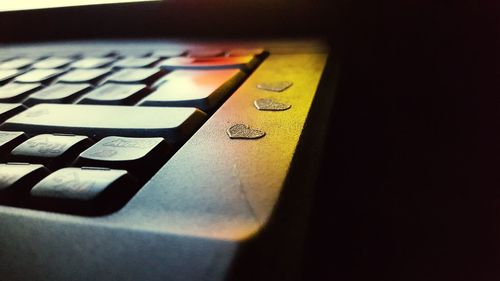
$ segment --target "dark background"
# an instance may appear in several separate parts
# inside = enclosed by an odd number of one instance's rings
[[[53,39],[150,37],[231,38],[323,36],[332,43],[334,63],[340,64],[337,94],[318,187],[318,191],[304,263],[303,280],[497,280],[500,276],[500,211],[499,150],[500,92],[498,88],[499,8],[496,1],[341,1],[309,1],[307,6],[301,1],[259,1],[237,2],[221,10],[222,0],[201,2],[185,0],[175,9],[167,9],[159,16],[157,6],[129,4],[119,7],[109,6],[97,12],[92,8],[67,9],[39,12],[7,13],[0,17],[0,42]],[[123,7],[128,7],[134,13],[123,13]],[[276,25],[276,17],[282,22]]]
[[[344,43],[340,57],[343,63],[342,74],[320,182],[313,227],[308,240],[309,245],[304,280],[496,280],[500,277],[500,250],[499,121],[498,61],[499,41],[498,4],[493,1],[460,2],[456,1],[398,1],[381,3],[351,2],[346,8],[341,28],[332,34],[333,44],[339,40]]]

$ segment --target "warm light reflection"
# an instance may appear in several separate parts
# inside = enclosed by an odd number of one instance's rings
[[[158,1],[160,0],[63,0],[20,0],[12,1],[8,0],[0,1],[0,11],[4,11],[27,10],[32,9],[53,8],[58,7],[81,6],[86,5],[105,4],[116,3],[135,2]]]

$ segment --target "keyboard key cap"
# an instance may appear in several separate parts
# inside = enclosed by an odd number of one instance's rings
[[[146,67],[151,66],[156,62],[158,61],[158,58],[148,57],[129,57],[120,60],[116,62],[113,66],[115,68],[142,68]]]
[[[187,51],[176,49],[167,49],[163,50],[158,50],[153,52],[152,57],[165,58],[176,57],[184,55],[186,52]]]
[[[23,103],[30,106],[41,103],[70,103],[92,88],[90,84],[64,84],[54,84],[48,87],[29,96]]]
[[[15,82],[22,83],[45,83],[50,81],[57,77],[65,72],[64,70],[54,69],[34,69],[19,76],[14,79]]]
[[[21,104],[17,103],[0,103],[0,122],[2,122],[20,112],[26,109],[26,107]]]
[[[13,78],[23,73],[24,72],[14,69],[0,69],[0,83],[4,83],[7,82]]]
[[[85,136],[67,135],[43,134],[31,138],[14,148],[11,153],[11,160],[18,162],[25,162],[42,164],[51,169],[57,168],[70,163],[75,159],[77,155],[90,146],[93,143]]]
[[[59,57],[52,57],[39,61],[32,65],[33,68],[43,69],[47,69],[60,68],[65,66],[72,62],[73,60],[69,58]]]
[[[10,118],[0,126],[1,130],[24,130],[32,134],[43,133],[63,133],[85,135],[98,139],[108,136],[149,137],[163,137],[170,143],[176,144],[190,136],[202,123],[206,119],[206,114],[194,108],[156,107],[142,107],[95,105],[51,104],[39,104]]]
[[[137,57],[139,58],[148,56],[153,52],[149,50],[139,49],[129,49],[127,50],[118,50],[117,53],[119,56],[130,57]]]
[[[117,170],[102,168],[75,168],[74,167],[61,169],[51,174],[35,185],[30,192],[35,206],[47,210],[52,210],[90,215],[100,214],[109,212],[124,204],[137,189],[137,185],[133,178],[124,170]]]
[[[180,57],[176,57],[170,58],[160,62],[158,66],[162,68],[167,70],[184,69],[223,69],[234,68],[251,69],[256,61],[255,56],[245,56],[241,57],[220,57],[200,58]]]
[[[161,69],[122,69],[108,77],[107,82],[120,83],[134,83],[149,84],[153,82],[165,74]]]
[[[216,57],[224,55],[226,53],[222,50],[218,49],[194,49],[196,50],[191,50],[188,52],[188,56],[191,57],[199,58],[208,57]]]
[[[146,179],[159,169],[166,161],[171,154],[171,150],[168,144],[161,138],[141,138],[119,137],[114,136],[104,138],[80,154],[76,162],[77,166],[88,166],[107,167],[117,169],[123,169],[140,178]]]
[[[15,198],[20,198],[29,194],[29,190],[39,181],[46,176],[49,172],[43,165],[23,163],[9,163],[5,164],[0,164],[0,202],[7,202],[11,201]]]
[[[0,131],[0,156],[1,162],[6,162],[3,160],[5,160],[12,150],[13,149],[21,143],[25,141],[27,138],[24,132],[14,131]]]
[[[225,97],[240,83],[244,77],[244,73],[237,69],[229,69],[225,70],[181,70],[173,71],[161,79],[166,81],[158,87],[159,88],[141,101],[139,105],[146,106],[179,106],[196,107],[206,112],[213,110],[220,102]]]
[[[65,74],[58,79],[58,82],[65,83],[96,83],[102,79],[106,76],[111,73],[109,69],[77,69],[69,72]]]
[[[73,68],[89,69],[98,68],[104,67],[112,63],[117,59],[113,58],[103,58],[91,57],[87,57],[73,63],[71,66]]]
[[[0,69],[21,69],[29,66],[35,62],[37,60],[30,58],[16,58],[3,62],[4,63],[0,63]]]
[[[83,104],[102,104],[129,105],[134,104],[145,95],[148,91],[146,86],[141,84],[133,85],[128,85],[107,83],[89,93],[82,97],[83,98],[77,102]]]
[[[82,55],[85,57],[107,57],[116,55],[116,53],[114,50],[106,49],[95,49],[91,50],[86,50],[82,51]]]
[[[0,102],[7,102],[9,103],[22,101],[25,97],[41,88],[41,84],[35,83],[31,84],[27,84],[11,83],[0,87]]]

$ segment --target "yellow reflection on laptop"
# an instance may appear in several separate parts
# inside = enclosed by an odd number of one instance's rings
[[[34,9],[53,8],[58,7],[81,6],[86,5],[107,4],[116,3],[137,2],[158,1],[160,0],[63,0],[42,0],[44,1],[36,0],[23,0],[9,1],[3,0],[5,1],[0,1],[0,11],[4,11],[27,10]]]

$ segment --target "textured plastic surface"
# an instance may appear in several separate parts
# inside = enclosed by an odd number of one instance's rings
[[[225,280],[233,267],[241,246],[251,241],[258,240],[275,208],[281,193],[328,55],[316,44],[299,44],[293,54],[293,43],[281,44],[283,52],[271,50],[271,54],[243,84],[211,117],[195,134],[123,208],[110,215],[90,218],[0,206],[0,275],[7,280],[143,280]],[[255,126],[266,132],[266,137],[254,140],[229,139],[226,132],[229,127],[239,123]],[[289,110],[277,112],[256,110],[253,101],[262,98],[271,98],[293,105]],[[257,84],[277,80],[293,81],[293,86],[279,94],[257,89]]]

